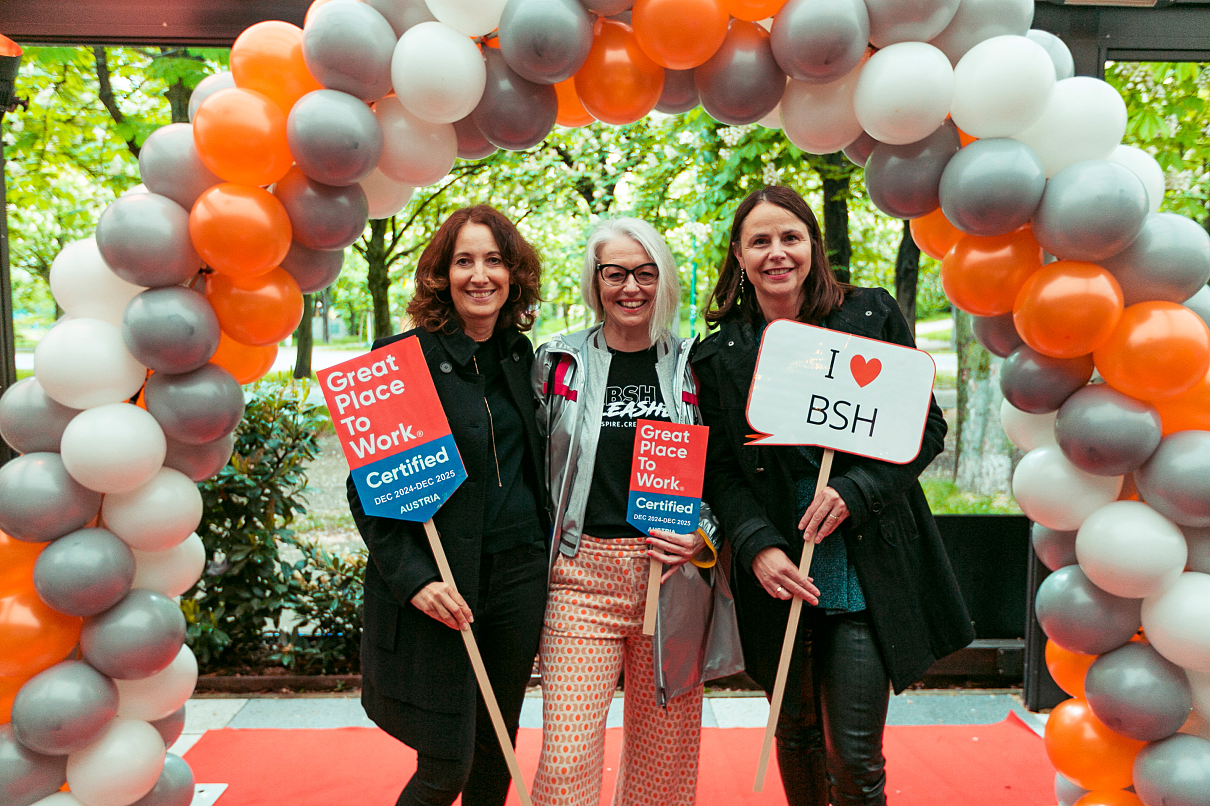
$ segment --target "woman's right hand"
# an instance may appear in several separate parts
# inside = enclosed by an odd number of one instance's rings
[[[429,583],[411,598],[411,603],[425,614],[456,630],[465,630],[473,620],[473,615],[464,600],[456,590],[442,581],[435,581]]]
[[[784,550],[775,546],[771,546],[760,551],[753,560],[752,571],[758,581],[769,595],[775,598],[786,600],[795,597],[803,599],[813,606],[818,604],[819,591],[810,577],[803,576]]]

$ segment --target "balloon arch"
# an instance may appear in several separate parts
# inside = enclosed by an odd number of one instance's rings
[[[1012,482],[1041,559],[1053,570],[1036,597],[1049,668],[1072,698],[1054,709],[1045,734],[1061,802],[1210,805],[1210,328],[1210,236],[1191,220],[1159,211],[1165,177],[1149,153],[1120,143],[1128,118],[1122,97],[1102,80],[1074,76],[1066,45],[1031,25],[1029,0],[316,0],[303,27],[268,21],[245,30],[231,50],[231,72],[207,78],[192,95],[191,124],[166,125],[147,140],[139,159],[144,188],[119,198],[101,215],[95,238],[69,244],[55,260],[50,284],[65,315],[35,350],[35,374],[0,398],[0,434],[23,454],[0,470],[0,722],[0,777],[0,801],[26,806],[70,785],[45,803],[105,806],[189,804],[193,791],[189,765],[165,751],[179,733],[198,671],[177,602],[203,571],[198,482],[227,464],[243,406],[242,385],[262,376],[302,316],[303,296],[329,286],[367,220],[396,214],[417,187],[439,182],[456,160],[538,145],[555,126],[632,123],[654,109],[674,115],[699,105],[725,124],[775,123],[804,152],[844,152],[864,168],[870,197],[885,213],[908,220],[920,249],[942,262],[942,282],[953,305],[974,315],[980,343],[1002,358],[1003,425],[1024,456]]]

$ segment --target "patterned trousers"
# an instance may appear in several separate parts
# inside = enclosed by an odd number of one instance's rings
[[[559,555],[555,562],[540,650],[544,704],[543,746],[533,793],[535,806],[597,806],[601,795],[606,718],[620,672],[625,671],[623,748],[613,804],[617,806],[692,806],[696,792],[702,704],[702,687],[671,699],[664,708],[656,702],[651,636],[641,635],[649,566],[644,540],[640,537],[604,540],[583,536],[576,558]]]

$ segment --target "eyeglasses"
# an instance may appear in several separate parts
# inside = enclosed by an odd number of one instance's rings
[[[639,286],[652,286],[658,281],[659,275],[658,266],[654,263],[646,263],[632,269],[615,264],[598,264],[596,269],[602,280],[610,286],[621,286],[625,284],[628,276],[633,276]]]

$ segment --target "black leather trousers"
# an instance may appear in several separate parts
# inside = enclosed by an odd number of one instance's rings
[[[885,805],[885,760],[881,750],[889,698],[889,681],[866,611],[829,616],[809,607],[803,609],[803,622],[795,648],[796,663],[792,664],[787,685],[799,687],[797,714],[784,707],[776,728],[777,758],[789,806],[881,806]]]

